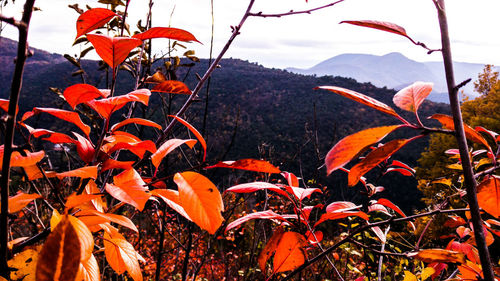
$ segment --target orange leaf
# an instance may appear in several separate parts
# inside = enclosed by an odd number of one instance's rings
[[[69,105],[74,109],[75,109],[78,104],[84,103],[99,97],[107,97],[100,90],[93,86],[88,84],[75,84],[65,89],[63,93],[64,96]]]
[[[78,239],[78,235],[73,225],[69,220],[68,215],[64,215],[64,216],[57,226],[47,238],[39,255],[36,270],[36,281],[73,281],[77,275],[79,268],[81,252],[80,244]]]
[[[485,139],[477,132],[469,126],[463,122],[466,137],[471,141],[481,144],[482,144],[491,151],[491,149],[489,145]],[[438,120],[441,123],[443,127],[449,130],[455,130],[454,126],[454,122],[452,117],[448,115],[440,114],[435,114],[430,118]]]
[[[367,214],[361,211],[351,212],[353,211],[343,211],[345,212],[331,213],[327,213],[323,214],[315,225],[315,227],[325,221],[329,220],[333,220],[342,219],[351,216],[356,216],[361,218],[367,221],[369,220],[369,218]]]
[[[221,213],[224,209],[224,207],[221,196],[217,188],[209,179],[198,173],[187,171],[189,172],[176,173],[174,177],[174,182],[178,185],[179,195],[181,205],[192,220],[201,228],[206,230],[211,234],[215,234],[215,233],[222,223],[223,219]]]
[[[75,280],[92,281],[100,281],[100,274],[99,267],[94,255],[90,255],[92,256],[87,260],[80,263],[79,270],[77,277]]]
[[[133,279],[135,281],[142,281],[143,279],[142,273],[139,265],[138,258],[138,254],[130,243],[123,239],[119,238],[113,238],[106,232],[104,235],[104,240],[103,240],[106,259],[110,265],[116,273],[121,274],[127,271]]]
[[[94,145],[86,138],[74,132],[73,133],[77,138],[76,146],[77,152],[80,157],[84,162],[88,164],[92,162],[94,157],[95,152]]]
[[[367,129],[348,136],[339,141],[327,154],[325,160],[328,175],[332,172],[342,167],[346,164],[367,147],[381,140],[391,132],[400,127],[400,125],[395,125],[391,126],[386,126]]]
[[[8,210],[10,214],[15,213],[20,211],[35,199],[42,198],[42,196],[38,194],[26,194],[22,192],[18,192],[17,194],[11,197],[9,197],[8,202]]]
[[[123,202],[131,205],[142,211],[146,203],[149,199],[150,195],[147,191],[147,187],[145,187],[145,183],[137,172],[133,169],[129,169],[113,177],[114,180],[114,184],[106,184],[105,188],[108,193],[115,198]]]
[[[58,178],[61,179],[65,177],[78,177],[83,179],[87,178],[91,178],[95,180],[97,177],[97,166],[88,166],[84,167],[69,171],[56,174]]]
[[[371,28],[380,30],[392,33],[403,36],[409,38],[410,38],[407,34],[404,28],[400,26],[393,23],[387,22],[368,20],[360,20],[356,21],[343,21],[339,23],[346,23],[359,26]]]
[[[461,253],[454,251],[439,249],[425,249],[418,252],[410,253],[407,255],[410,257],[414,257],[424,262],[429,263],[437,262],[450,263],[466,263],[465,255]]]
[[[192,220],[181,205],[180,204],[179,192],[177,190],[165,189],[156,189],[151,191],[151,195],[161,198],[169,207],[173,209],[188,220],[192,221]]]
[[[88,10],[80,15],[77,20],[76,25],[77,33],[76,38],[80,37],[80,36],[92,31],[96,29],[101,27],[108,22],[117,15],[117,14],[110,10],[103,8],[94,8]]]
[[[399,119],[402,119],[392,108],[385,104],[375,99],[360,93],[347,89],[339,87],[333,86],[320,86],[313,89],[322,89],[327,90],[353,100],[360,103],[368,106],[393,116]]]
[[[132,123],[141,125],[148,126],[156,128],[160,130],[162,130],[162,126],[152,121],[140,118],[130,118],[116,124],[111,127],[111,131],[113,132],[117,129]]]
[[[238,169],[258,172],[269,173],[281,173],[280,169],[276,167],[267,161],[254,159],[241,159],[236,161],[223,161],[211,166],[205,168],[207,169],[216,168],[223,168]]]
[[[206,143],[205,139],[203,137],[193,126],[183,119],[177,116],[171,115],[168,116],[174,118],[189,129],[195,136],[203,147],[204,151],[203,161],[205,161],[206,157],[207,146]]]
[[[408,143],[412,139],[396,139],[398,140],[393,140],[379,147],[372,151],[363,159],[357,164],[351,168],[348,177],[348,185],[353,186],[357,184],[362,176],[369,171],[377,166],[382,162],[391,156]]]
[[[266,271],[266,263],[269,258],[276,252],[276,249],[284,233],[282,228],[278,228],[270,239],[259,255],[258,260],[259,266],[262,272],[265,273]]]
[[[159,147],[155,153],[151,156],[151,160],[154,166],[155,166],[157,170],[163,158],[172,151],[176,148],[183,144],[187,145],[191,148],[196,144],[196,140],[192,139],[188,139],[184,140],[180,139],[170,139],[167,141]]]
[[[91,257],[94,246],[94,240],[91,232],[84,223],[77,218],[73,216],[67,216],[72,225],[78,237],[78,241],[80,242],[81,261],[86,261]]]
[[[249,214],[239,218],[227,225],[226,229],[225,230],[226,232],[250,220],[255,219],[275,219],[283,221],[288,221],[280,215],[276,213],[271,210],[267,210],[265,211],[257,212]]]
[[[416,82],[409,86],[404,88],[397,93],[393,98],[393,102],[400,108],[407,111],[413,112],[417,112],[419,107],[426,98],[431,92],[433,87],[433,83],[429,82],[422,82],[418,81],[420,82]]]
[[[107,159],[103,164],[101,169],[101,173],[108,170],[113,169],[122,169],[126,170],[131,169],[134,163],[134,161],[117,161],[113,159],[109,158],[111,159]]]
[[[104,212],[104,209],[106,209],[106,202],[101,198],[98,198],[91,200],[91,205],[94,207],[90,209],[94,209],[100,212]],[[95,194],[100,193],[100,189],[98,188],[96,184],[93,180],[89,180],[88,184],[85,187],[84,193],[89,194]],[[84,209],[88,209],[90,208],[86,208]]]
[[[295,232],[285,232],[282,236],[277,246],[273,262],[273,273],[283,272],[286,271],[293,270],[300,266],[305,262],[306,256],[305,252],[303,248],[306,244],[306,241],[303,235]]]
[[[148,76],[145,81],[147,83],[160,83],[166,81],[167,81],[167,79],[164,74],[160,71],[156,71],[152,76]]]
[[[39,114],[41,112],[47,113],[56,117],[62,120],[72,123],[82,130],[85,134],[87,136],[89,136],[90,132],[90,127],[82,122],[79,115],[75,112],[58,109],[50,108],[42,108],[36,107],[31,111],[35,114]]]
[[[180,41],[188,42],[193,41],[202,43],[196,39],[194,35],[184,30],[176,28],[162,27],[153,27],[142,33],[136,34],[132,37],[142,40],[146,40],[156,38],[165,38]]]
[[[124,95],[113,97],[97,100],[91,100],[86,103],[99,114],[103,119],[109,120],[112,113],[120,109],[128,103],[131,102],[140,102],[147,106],[149,101],[149,98],[151,94],[148,89],[140,89]]]
[[[34,152],[25,151],[26,156],[20,155],[22,154],[18,151],[13,151],[11,155],[10,164],[11,167],[27,167],[35,165],[43,159],[45,155],[44,151]],[[4,152],[4,145],[0,146],[0,157],[3,158]],[[3,160],[0,164],[0,170],[2,170],[3,164]]]
[[[93,34],[88,34],[87,39],[91,42],[100,58],[105,62],[113,69],[114,69],[125,60],[128,56],[131,50],[142,44],[142,41],[134,38],[124,37],[111,37],[103,35]]]
[[[486,178],[478,185],[477,190],[477,197],[479,206],[485,211],[490,214],[497,218],[500,218],[500,177],[494,175]]]
[[[128,228],[136,232],[138,232],[138,230],[134,223],[128,218],[125,216],[109,213],[104,213],[94,210],[84,210],[76,214],[79,218],[82,217],[91,215],[96,216],[103,218],[107,220]]]
[[[83,204],[84,203],[94,200],[99,199],[103,196],[99,194],[83,194],[77,195],[76,193],[72,193],[66,200],[65,208],[68,210],[72,208],[77,207]]]
[[[151,91],[154,92],[159,92],[177,94],[184,94],[191,95],[192,93],[190,89],[189,89],[187,85],[180,81],[172,80],[167,80],[169,81],[164,81],[155,86]]]

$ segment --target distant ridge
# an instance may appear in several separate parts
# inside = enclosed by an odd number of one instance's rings
[[[407,86],[416,81],[434,82],[434,90],[429,99],[438,102],[448,102],[446,94],[447,90],[445,79],[444,69],[441,62],[418,62],[410,59],[399,53],[394,52],[381,56],[366,54],[344,54],[333,57],[322,62],[308,69],[291,68],[287,68],[288,71],[301,74],[322,76],[327,75],[347,77],[353,78],[360,82],[371,82],[374,86],[392,88],[398,90]],[[472,63],[454,62],[455,77],[458,83],[469,78],[475,81],[485,65]],[[471,96],[477,95],[473,90],[473,84],[472,82],[462,89],[466,95]]]

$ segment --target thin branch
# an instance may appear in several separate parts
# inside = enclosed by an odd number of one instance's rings
[[[9,279],[10,275],[10,269],[7,263],[9,222],[8,219],[8,202],[9,192],[10,170],[10,162],[12,153],[15,127],[16,121],[16,111],[21,90],[24,67],[27,56],[27,48],[28,28],[32,13],[35,0],[27,0],[25,3],[21,24],[17,25],[19,34],[17,57],[14,73],[12,80],[8,112],[6,123],[6,129],[4,143],[3,167],[0,182],[1,193],[0,234],[0,276]]]
[[[7,17],[2,14],[0,14],[0,21],[10,24],[19,29],[19,28],[23,28],[26,29],[27,27],[26,23],[25,23],[21,21],[17,21],[15,18],[11,17]]]
[[[267,18],[268,17],[275,17],[279,18],[285,16],[295,15],[302,14],[310,14],[315,11],[327,8],[335,5],[344,1],[346,0],[339,0],[326,5],[325,5],[311,9],[300,11],[294,11],[292,10],[288,12],[275,14],[265,14],[262,12],[254,13],[250,13],[250,16]]]
[[[456,138],[458,143],[463,170],[464,182],[466,188],[468,201],[471,211],[471,218],[473,225],[476,242],[480,258],[485,280],[490,281],[494,281],[494,276],[488,248],[485,238],[481,216],[476,193],[477,189],[477,183],[475,179],[467,143],[460,106],[458,99],[458,89],[455,83],[450,41],[448,30],[448,26],[444,0],[435,1],[441,33],[442,52],[451,109],[453,117],[454,125],[456,132]]]

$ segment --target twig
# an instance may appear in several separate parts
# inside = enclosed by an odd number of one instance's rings
[[[447,19],[444,0],[435,1],[439,22],[441,33],[442,52],[450,103],[456,134],[456,138],[458,143],[463,170],[465,185],[470,208],[476,243],[478,249],[485,280],[490,281],[494,281],[494,276],[490,256],[486,242],[476,193],[477,185],[474,175],[465,134],[462,116],[458,99],[458,89],[455,84],[453,65]]]
[[[403,222],[415,219],[420,217],[429,216],[445,213],[462,212],[470,211],[470,208],[460,208],[462,209],[441,210],[437,209],[429,212],[423,213],[396,219],[392,217],[386,220],[367,224],[359,227],[355,229],[346,237],[313,258],[307,261],[303,264],[297,268],[284,278],[282,281],[290,280],[294,276],[305,269],[310,265],[321,259],[336,249],[343,244],[347,242],[351,239],[357,234],[372,227],[386,225],[399,222]]]
[[[330,7],[342,2],[346,0],[339,0],[329,4],[318,7],[311,9],[300,11],[294,11],[292,10],[288,12],[275,14],[265,14],[262,12],[254,13],[250,13],[250,16],[267,18],[268,17],[275,17],[279,18],[285,16],[295,15],[300,14],[310,14],[315,11]]]
[[[22,85],[22,80],[25,62],[27,57],[27,42],[29,26],[35,0],[27,0],[25,3],[21,24],[16,25],[19,33],[17,56],[16,64],[12,81],[8,112],[6,123],[6,129],[4,143],[3,165],[0,182],[1,193],[0,234],[0,276],[9,279],[10,275],[10,269],[7,263],[9,222],[8,221],[8,203],[9,191],[10,169],[10,163],[12,152],[16,119],[16,112]]]
[[[379,258],[378,271],[377,270],[378,281],[382,281],[382,276],[383,258],[384,256],[381,254]],[[385,239],[386,240],[382,241],[382,244],[380,252],[382,252],[383,253],[385,249],[387,237],[387,235],[390,229],[390,224],[386,229],[384,233]]]

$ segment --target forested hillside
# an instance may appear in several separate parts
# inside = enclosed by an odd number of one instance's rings
[[[345,173],[338,172],[326,179],[324,168],[320,168],[324,161],[324,157],[333,144],[345,136],[361,129],[381,125],[394,124],[397,120],[368,107],[357,106],[355,102],[325,91],[313,90],[315,86],[334,85],[354,90],[391,105],[395,91],[384,88],[378,88],[369,83],[358,83],[355,79],[329,76],[319,77],[296,74],[277,69],[269,69],[255,63],[234,59],[224,59],[212,77],[205,134],[209,149],[208,158],[211,162],[244,158],[266,158],[284,170],[302,174],[306,180],[313,179],[332,188],[345,189]],[[71,76],[76,68],[61,56],[35,49],[27,65],[20,104],[22,113],[36,106],[49,107],[65,106],[64,100],[48,88],[58,88],[61,92],[72,83],[81,83],[80,75]],[[395,175],[396,180],[385,182],[383,178],[380,183],[386,185],[386,196],[404,206],[408,210],[420,204],[415,198],[420,196],[414,179]],[[2,98],[7,97],[12,66],[7,62],[13,61],[14,43],[5,38],[0,46],[0,60],[8,63],[0,65]],[[98,61],[82,61],[83,67],[88,75],[88,83],[104,88],[106,83],[106,72],[98,69]],[[198,101],[190,108],[188,120],[202,132],[206,93],[204,89]],[[422,140],[403,150],[395,158],[414,166],[420,152],[424,149],[427,140]],[[186,82],[191,88],[195,85],[197,73],[203,73],[209,61],[203,59],[187,72],[186,67],[179,70],[178,77],[187,77]],[[118,74],[117,93],[126,93],[133,88],[133,80],[128,72],[122,71]],[[422,116],[428,116],[436,112],[444,113],[448,110],[444,104],[425,102],[421,109]],[[167,122],[161,109],[162,101],[159,94],[153,94],[151,102],[157,109],[152,119],[163,125]],[[41,117],[39,128],[59,129],[60,125],[47,117]],[[171,113],[184,101],[185,96],[173,95]],[[340,199],[349,192],[356,193],[352,188],[336,193]],[[163,96],[165,104],[170,103],[167,96]],[[398,196],[391,194],[391,190],[398,190]],[[402,114],[412,120],[413,116]],[[159,61],[155,66],[162,65]]]

